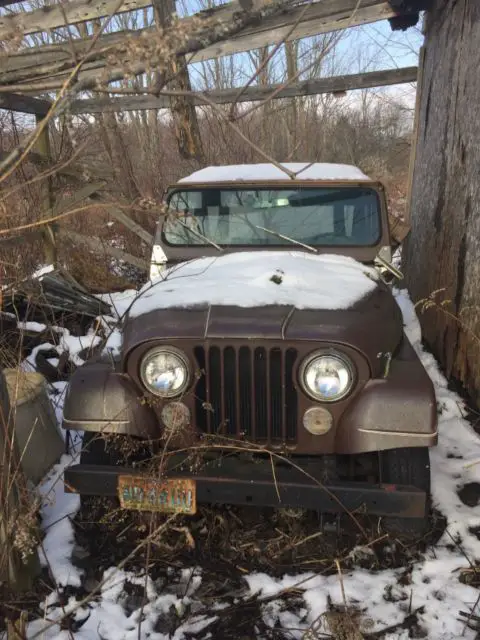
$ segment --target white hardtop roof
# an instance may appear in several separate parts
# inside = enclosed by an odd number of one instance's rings
[[[294,179],[275,165],[270,163],[252,164],[210,166],[199,170],[179,180],[179,183],[202,183],[235,182],[282,181],[291,182],[295,180],[332,181],[371,181],[371,179],[358,168],[352,165],[323,163],[281,163],[283,167],[296,174]]]

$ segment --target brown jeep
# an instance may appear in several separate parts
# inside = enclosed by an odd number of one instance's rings
[[[87,496],[111,496],[126,509],[194,513],[198,502],[313,509],[323,514],[360,513],[381,518],[387,529],[399,525],[414,529],[426,522],[430,484],[429,447],[436,444],[437,415],[433,385],[403,331],[402,315],[391,291],[391,274],[399,275],[391,263],[391,241],[384,188],[353,166],[297,163],[278,166],[264,164],[203,168],[168,189],[166,215],[160,220],[153,251],[151,280],[143,288],[124,319],[122,348],[116,353],[107,351],[77,370],[72,378],[64,408],[64,428],[85,431],[80,463],[65,470],[65,489]],[[139,445],[123,451],[126,440]]]

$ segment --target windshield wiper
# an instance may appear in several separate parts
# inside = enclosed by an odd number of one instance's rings
[[[186,229],[194,235],[205,241],[221,252],[223,251],[223,248],[210,239],[199,232],[193,229],[186,224],[181,220],[178,218],[174,218],[174,220],[180,224]]]
[[[291,242],[291,243],[302,247],[314,253],[318,253],[318,249],[287,236],[280,233],[263,227],[259,225],[253,225],[258,229],[277,237],[285,240]]]

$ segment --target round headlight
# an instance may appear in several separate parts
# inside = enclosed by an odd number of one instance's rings
[[[151,393],[161,397],[168,398],[179,396],[185,391],[188,386],[190,375],[188,362],[185,356],[180,352],[172,348],[166,347],[158,347],[146,353],[141,362],[140,371],[141,378],[143,383]]]
[[[307,394],[317,400],[324,402],[334,402],[346,396],[350,391],[353,385],[354,379],[354,367],[350,360],[347,356],[333,352],[325,352],[314,354],[307,359],[302,366],[300,372],[300,377],[302,385]]]

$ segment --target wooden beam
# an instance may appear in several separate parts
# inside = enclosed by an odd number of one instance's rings
[[[245,26],[230,38],[210,45],[204,45],[194,38],[178,51],[177,55],[190,54],[188,62],[196,62],[241,52],[277,43],[286,38],[293,24],[298,23],[294,31],[288,37],[289,41],[326,32],[333,31],[385,19],[397,15],[387,0],[363,0],[359,6],[358,0],[322,0],[312,3],[304,12],[304,6],[288,6],[281,11]],[[40,74],[43,80],[55,74],[54,82],[60,87],[69,70],[73,67],[72,48],[79,57],[86,51],[91,42],[89,38],[75,40],[70,43],[37,48],[30,51],[25,49],[8,57],[0,74],[0,82],[4,85],[35,80]],[[154,32],[153,28],[139,31],[107,34],[99,39],[98,48],[120,44],[127,34],[130,39],[142,38]],[[223,20],[233,16],[232,2],[221,7],[212,14],[216,19]],[[105,53],[90,54],[88,64],[94,64],[100,68],[105,66]],[[80,74],[79,80],[97,79],[99,72],[97,68]],[[134,73],[143,73],[145,66],[132,64]],[[111,76],[118,76],[125,72],[121,68],[111,70]]]
[[[51,102],[41,99],[35,98],[28,96],[11,93],[6,93],[4,94],[0,94],[0,109],[15,111],[30,114],[37,115],[42,117],[47,114],[51,106]]]
[[[331,93],[415,82],[417,78],[417,66],[404,68],[378,71],[355,74],[314,79],[294,83],[278,92],[274,97],[275,99]],[[75,114],[83,114],[107,112],[130,111],[169,108],[170,104],[168,96],[139,95],[125,97],[84,99],[75,101],[70,105],[70,113]],[[247,88],[239,98],[238,102],[249,102],[266,100],[280,85],[256,85]],[[234,102],[238,93],[239,89],[235,88],[203,93],[211,100],[218,104],[228,104]],[[199,93],[192,96],[195,105],[206,104]]]
[[[49,224],[42,225],[43,240],[44,260],[47,265],[51,264],[56,266],[57,260],[57,251],[55,233],[55,227]],[[49,132],[49,122],[43,120],[41,116],[35,115],[37,126],[40,126],[45,121],[43,128],[38,135],[36,143],[34,147],[38,153],[46,163],[51,163],[51,150]],[[51,218],[54,201],[52,176],[48,176],[42,181],[41,188],[42,195],[41,208],[39,214],[39,220]]]
[[[406,202],[405,217],[404,217],[406,224],[410,225],[411,219],[411,205],[413,178],[416,156],[417,144],[419,132],[419,124],[421,100],[423,72],[425,63],[425,46],[420,47],[418,67],[418,77],[416,99],[414,117],[414,125],[412,135],[412,140],[410,152],[407,186]]]
[[[288,35],[292,25],[296,23],[303,11],[303,7],[293,7],[253,27],[246,29],[230,39],[204,48],[193,55],[189,62],[196,62],[247,51],[275,44],[285,39],[290,41],[382,20],[398,15],[392,8],[387,0],[364,0],[360,3],[356,0],[322,0],[313,3],[306,11],[293,32]]]
[[[138,224],[133,220],[126,213],[113,206],[108,209],[108,213],[135,234],[147,244],[147,246],[152,247],[154,239],[152,235],[148,231]]]
[[[74,0],[69,2],[65,2],[60,5],[47,5],[33,11],[0,15],[0,39],[6,39],[11,34],[20,32],[26,35],[38,32],[48,31],[52,29],[62,27],[67,24],[71,25],[107,16],[114,12],[119,5],[118,0],[95,0],[91,2],[83,0]],[[117,14],[143,8],[152,4],[150,0],[125,0],[116,12]]]
[[[174,126],[174,131],[180,156],[188,161],[194,159],[204,163],[204,150],[195,107],[190,96],[192,89],[188,66],[185,56],[171,56],[166,68],[162,65],[154,74],[151,87],[158,93],[164,84],[165,77],[173,79],[167,84],[168,88],[183,91],[180,95],[170,97],[170,111]],[[155,22],[162,29],[168,29],[172,24],[176,10],[175,0],[153,0]]]
[[[141,9],[153,5],[153,0],[126,0],[121,4],[116,0],[71,0],[60,5],[48,5],[33,11],[2,15],[0,17],[0,40],[8,38],[12,33],[20,32],[26,35],[38,32],[47,32],[53,29],[63,27],[67,24],[73,25],[122,13]],[[242,10],[241,4],[237,0],[208,10],[198,12],[195,16],[205,20],[214,18],[215,20],[228,21],[233,19],[234,13]],[[191,17],[183,19],[187,22],[191,21]]]
[[[85,182],[85,177],[106,181],[111,180],[112,176],[111,172],[103,166],[83,163],[82,164],[73,162],[64,166],[47,159],[39,153],[35,152],[30,152],[26,155],[25,162],[30,162],[43,170],[51,169],[56,174],[69,178],[77,184],[83,185]],[[5,151],[0,151],[0,162],[3,162],[10,154]]]
[[[21,0],[0,0],[0,7],[3,7],[15,4]]]
[[[108,255],[127,262],[145,271],[148,271],[150,267],[149,263],[145,260],[104,243],[99,239],[81,234],[71,230],[59,227],[58,232],[59,235],[69,239],[76,244],[84,245],[94,252],[94,253]]]
[[[62,198],[56,202],[53,208],[53,214],[58,215],[75,208],[105,186],[105,182],[97,182],[95,183],[88,183],[68,197]]]

